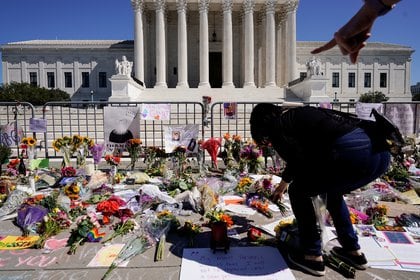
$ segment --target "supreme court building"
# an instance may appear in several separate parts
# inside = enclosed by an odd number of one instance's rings
[[[4,83],[17,82],[26,82],[49,88],[59,88],[69,93],[73,100],[107,100],[112,94],[110,78],[115,74],[115,61],[124,57],[133,62],[132,75],[136,81],[144,86],[140,94],[142,98],[164,99],[180,97],[193,100],[204,95],[214,96],[219,99],[280,101],[285,100],[299,100],[299,87],[293,87],[298,82],[308,80],[308,61],[315,58],[309,52],[324,42],[296,42],[296,14],[299,0],[131,0],[134,17],[134,40],[121,41],[93,40],[37,40],[11,43],[1,46]],[[382,91],[394,101],[411,101],[410,84],[412,47],[382,43],[369,43],[362,51],[358,63],[354,65],[335,48],[315,57],[319,64],[318,83],[323,83],[326,96],[331,99],[338,97],[340,101],[358,100],[359,95],[369,91]]]

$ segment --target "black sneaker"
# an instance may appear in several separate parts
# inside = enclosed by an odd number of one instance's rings
[[[302,254],[297,254],[289,253],[288,257],[291,263],[292,263],[306,272],[316,276],[324,276],[326,272],[325,269],[325,265],[323,261],[320,261],[306,260]]]
[[[360,270],[365,270],[367,267],[367,260],[364,254],[362,253],[361,255],[357,256],[351,254],[340,247],[334,247],[331,251],[332,255],[336,256],[338,258],[348,264]]]

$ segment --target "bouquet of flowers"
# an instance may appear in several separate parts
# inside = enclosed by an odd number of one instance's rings
[[[151,176],[162,176],[164,172],[164,167],[165,159],[166,155],[164,150],[158,147],[147,147],[145,150],[145,157],[144,161],[146,164],[146,168],[145,173]]]
[[[64,177],[72,177],[76,176],[77,170],[71,166],[66,166],[61,169],[61,175]]]
[[[172,161],[174,165],[174,169],[177,177],[181,177],[185,170],[186,161],[187,157],[186,152],[187,150],[185,146],[181,145],[174,148],[172,155],[173,153]]]
[[[69,184],[64,187],[64,193],[68,198],[69,196],[70,200],[75,200],[79,199],[80,188],[78,183],[79,182],[75,181]]]
[[[86,242],[99,242],[105,234],[99,232],[100,225],[94,212],[89,212],[87,215],[79,216],[76,221],[76,227],[71,230],[70,236],[67,242],[67,246],[71,246],[67,254],[75,254],[78,246],[82,245]]]
[[[187,236],[189,241],[188,240],[188,245],[189,247],[193,247],[194,245],[194,240],[195,236],[202,232],[202,229],[200,225],[191,221],[185,221],[184,225],[180,228],[180,232],[183,236]]]
[[[22,204],[20,208],[18,209],[17,213],[16,224],[22,229],[23,235],[24,236],[28,236],[31,231],[36,231],[37,223],[41,222],[46,215],[48,214],[48,210],[42,206],[38,205]]]
[[[262,168],[263,162],[264,162],[264,158],[262,156],[262,151],[254,144],[248,144],[244,146],[243,147],[240,153],[240,169],[244,171],[246,168],[248,172],[251,173],[257,174]]]
[[[92,155],[94,163],[95,166],[99,164],[101,162],[103,153],[105,148],[105,146],[102,142],[101,144],[96,143],[92,146],[91,146],[89,150]]]
[[[110,164],[111,167],[109,175],[110,175],[111,183],[114,185],[116,182],[116,178],[118,171],[118,166],[121,160],[121,158],[120,157],[108,154],[105,157],[106,162],[109,164]]]
[[[118,166],[120,163],[121,159],[120,157],[108,154],[105,157],[106,162],[112,166]]]
[[[35,158],[35,150],[37,141],[35,138],[31,137],[23,137],[21,141],[21,148],[24,149],[29,160],[31,160]]]
[[[219,149],[221,146],[221,139],[219,138],[213,138],[213,137],[201,143],[201,147],[206,150],[209,154],[212,160],[213,165],[217,168],[217,156]]]
[[[142,150],[141,143],[142,145],[142,140],[138,138],[132,138],[134,139],[129,139],[126,143],[126,148],[129,153],[130,159],[130,166],[132,170],[134,170],[135,164],[139,157],[140,157]]]
[[[142,253],[153,246],[156,242],[149,234],[145,233],[134,238],[127,242],[118,255],[101,279],[102,280],[106,279],[113,270],[119,265],[124,262],[129,260],[137,255]]]
[[[116,196],[111,196],[108,200],[102,201],[98,203],[96,209],[98,212],[102,212],[103,218],[102,217],[103,224],[109,224],[110,222],[110,217],[117,214],[120,208],[126,205],[125,201],[120,198]]]
[[[223,136],[223,148],[224,146],[223,156],[224,162],[227,168],[230,169],[232,168],[235,162],[235,160],[233,156],[233,139],[229,133],[225,133]]]
[[[267,217],[272,219],[273,215],[269,208],[269,204],[267,199],[264,197],[254,193],[252,193],[247,195],[246,201],[246,205],[257,210],[259,212],[266,216]]]
[[[230,215],[226,214],[224,210],[218,209],[214,209],[206,213],[205,217],[209,219],[209,222],[207,222],[211,225],[213,223],[217,222],[221,222],[225,223],[227,227],[231,227],[233,225],[233,221]]]
[[[72,223],[68,216],[66,212],[58,208],[55,208],[45,216],[44,215],[43,221],[38,228],[38,232],[40,236],[35,246],[37,248],[43,248],[47,239],[53,236],[58,234],[61,230],[69,228]]]
[[[73,135],[72,137],[66,136],[57,139],[53,141],[52,145],[55,151],[63,153],[63,167],[70,166],[70,160],[72,155],[77,151],[77,158],[76,162],[77,168],[85,165],[88,152],[90,148],[94,145],[94,141],[90,138],[77,135]]]
[[[263,200],[267,200],[262,205],[265,205],[266,202],[272,198],[273,193],[275,190],[277,185],[273,181],[273,177],[271,176],[264,176],[260,178],[261,179],[255,181],[248,190],[249,195],[250,197],[255,196],[253,197],[258,196],[259,198]],[[283,215],[289,210],[289,207],[285,204],[280,201],[274,201],[274,202],[278,207],[280,211]],[[257,205],[257,207],[260,206],[260,205]],[[255,202],[254,205],[256,205]],[[265,209],[265,207],[262,208]]]
[[[88,137],[76,135],[74,135],[72,139],[72,143],[73,147],[72,148],[73,152],[76,152],[76,167],[79,168],[85,166],[86,162],[86,158],[88,154],[88,151],[93,147],[94,143],[94,141]]]
[[[175,215],[171,211],[167,210],[159,211],[155,216],[151,216],[146,220],[145,227],[151,236],[158,240],[155,257],[155,261],[159,261],[163,259],[164,246],[166,242],[166,234],[173,228],[178,228],[179,222]]]
[[[247,232],[247,236],[248,240],[252,242],[261,243],[265,241],[265,240],[262,234],[261,230],[260,230],[255,227],[250,227]]]
[[[65,136],[61,138],[58,138],[52,142],[52,146],[56,152],[61,152],[63,155],[63,161],[62,165],[63,167],[70,166],[70,161],[72,153],[72,149],[71,145],[72,141],[72,137]]]
[[[241,178],[240,179],[236,187],[235,186],[235,191],[240,194],[245,194],[249,192],[251,187],[253,183],[253,179],[250,177],[246,176]]]
[[[387,224],[388,220],[387,213],[388,213],[388,209],[386,205],[378,205],[367,208],[365,212],[369,217],[369,223],[373,224],[376,226],[382,226]]]
[[[134,220],[136,219],[129,218],[124,221],[122,220],[118,223],[116,223],[113,227],[114,231],[109,237],[102,241],[102,243],[105,243],[110,241],[118,236],[122,236],[139,229],[140,227],[136,221]]]

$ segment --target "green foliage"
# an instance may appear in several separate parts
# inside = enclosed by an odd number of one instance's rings
[[[420,101],[420,93],[416,94],[412,96],[412,101]]]
[[[370,91],[369,92],[362,94],[359,99],[359,102],[366,103],[379,103],[387,101],[389,98],[385,96],[386,95],[379,91],[373,91],[375,92]]]
[[[12,152],[10,147],[3,145],[0,144],[0,164],[6,163],[10,156],[11,156]]]
[[[46,102],[55,101],[70,101],[70,97],[68,93],[58,89],[50,89],[42,88],[25,83],[18,83],[14,82],[10,84],[4,84],[0,86],[0,101],[7,102],[13,102],[17,101],[22,102],[28,102],[36,106],[44,105]]]

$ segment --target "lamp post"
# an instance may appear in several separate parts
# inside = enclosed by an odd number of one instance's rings
[[[93,102],[94,101],[93,96],[94,96],[94,92],[92,89],[90,92],[91,98],[91,102]]]
[[[338,102],[337,96],[337,92],[335,92],[334,94],[335,98],[334,96],[334,102]]]

